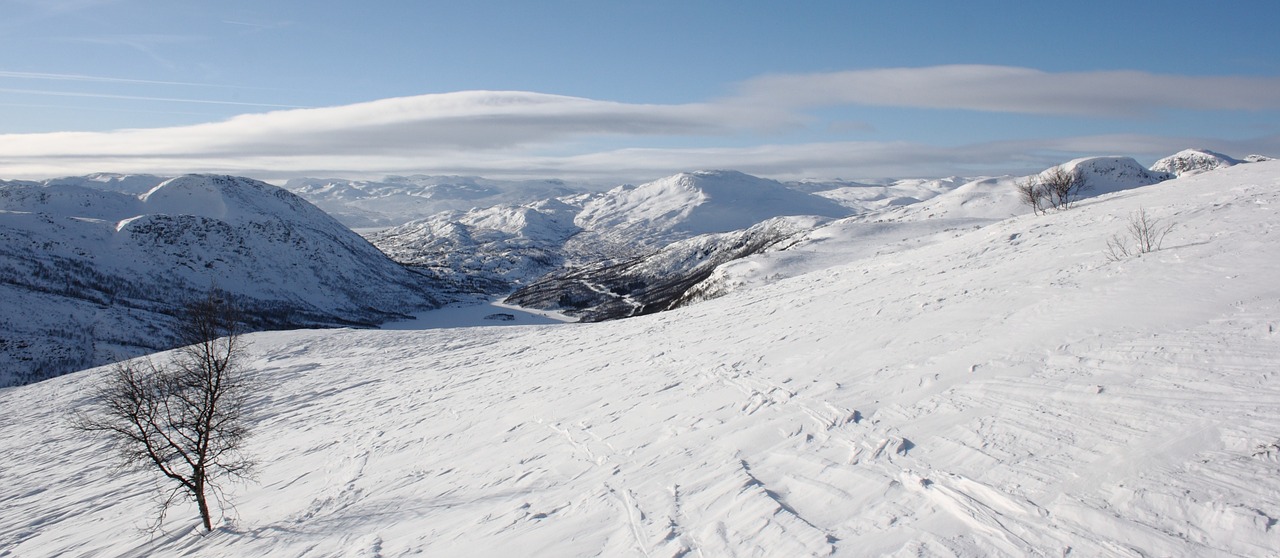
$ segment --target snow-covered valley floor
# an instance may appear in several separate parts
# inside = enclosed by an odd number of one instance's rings
[[[607,323],[396,331],[339,330],[252,334],[250,366],[271,386],[255,400],[255,432],[248,449],[262,461],[256,482],[234,486],[225,519],[211,534],[200,533],[193,508],[177,507],[158,536],[138,532],[154,511],[151,475],[114,470],[103,443],[67,428],[67,418],[102,368],[0,392],[0,556],[808,556],[1267,556],[1280,548],[1280,246],[1280,162],[1249,164],[1088,200],[1070,211],[1010,219],[928,245],[853,261],[671,312]],[[1161,251],[1116,262],[1106,258],[1106,241],[1140,208],[1175,225]]]

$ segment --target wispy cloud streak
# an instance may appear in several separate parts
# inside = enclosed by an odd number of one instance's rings
[[[222,105],[269,108],[309,108],[304,106],[220,100],[148,96],[82,92],[77,92],[12,88],[0,88],[0,93],[5,93],[42,96],[89,98],[147,101],[150,102],[166,102]]]
[[[260,88],[232,85],[171,81],[138,79],[104,76],[97,76],[77,74],[30,72],[0,70],[0,78],[55,81],[143,85],[155,85],[240,89],[258,89]]]

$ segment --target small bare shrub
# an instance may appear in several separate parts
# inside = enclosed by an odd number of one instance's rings
[[[1149,216],[1141,207],[1139,210],[1131,213],[1126,228],[1126,235],[1113,235],[1107,242],[1107,255],[1109,260],[1116,261],[1156,251],[1161,249],[1164,238],[1173,227],[1173,224],[1166,224],[1161,220]]]

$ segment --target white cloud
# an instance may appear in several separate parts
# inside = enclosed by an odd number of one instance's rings
[[[168,128],[0,135],[0,178],[59,176],[101,171],[169,173],[220,172],[275,178],[308,174],[338,176],[423,172],[518,176],[650,178],[676,171],[704,168],[730,168],[776,177],[860,177],[998,173],[1046,166],[1074,156],[1106,154],[1159,157],[1193,145],[1240,155],[1251,152],[1276,153],[1280,146],[1274,136],[1250,142],[1226,142],[1203,138],[1119,135],[999,142],[947,147],[914,142],[815,142],[798,145],[769,144],[770,132],[816,121],[804,111],[813,107],[860,104],[1064,114],[1129,114],[1162,107],[1246,110],[1280,109],[1280,81],[1265,78],[1160,76],[1135,72],[1052,74],[1021,68],[982,66],[949,66],[932,68],[875,70],[799,76],[767,76],[744,83],[738,96],[714,102],[673,105],[633,104],[527,92],[474,91],[395,98],[335,107],[286,110],[237,116],[220,122]],[[604,149],[599,144],[624,145],[630,142],[704,147]],[[839,122],[838,128],[874,132],[858,122]],[[738,147],[705,147],[716,142]]]
[[[1164,108],[1215,110],[1280,110],[1280,79],[1269,77],[1163,75],[1134,71],[1065,72],[1051,73],[1028,68],[981,65],[950,65],[918,68],[893,68],[813,74],[770,75],[753,79],[742,84],[738,102],[778,104],[794,107],[852,105],[970,110],[1000,112],[1093,116],[1133,116]]]
[[[550,142],[581,135],[717,135],[739,130],[750,115],[730,107],[707,105],[637,105],[535,93],[475,91],[389,99],[337,107],[289,110],[237,116],[222,122],[169,128],[11,135],[0,135],[0,147],[11,156],[86,156],[183,155],[197,159],[207,156],[376,153],[428,149],[495,149]]]
[[[955,175],[970,176],[1031,172],[1080,156],[1099,155],[1135,156],[1148,162],[1188,147],[1202,147],[1239,155],[1255,152],[1280,153],[1280,137],[1267,137],[1249,143],[1137,135],[1110,135],[995,142],[955,146],[941,146],[909,142],[840,142],[710,148],[633,148],[555,156],[516,150],[429,150],[421,152],[351,153],[238,154],[234,156],[135,155],[98,158],[71,157],[0,161],[0,176],[32,178],[106,172],[150,172],[160,174],[211,172],[246,175],[266,179],[282,179],[300,176],[376,178],[389,174],[435,173],[520,178],[556,177],[620,182],[648,180],[682,171],[702,169],[731,169],[780,179],[918,177]]]

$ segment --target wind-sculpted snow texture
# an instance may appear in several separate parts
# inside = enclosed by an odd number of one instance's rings
[[[407,332],[344,330],[256,333],[249,364],[268,386],[253,403],[256,435],[247,449],[263,463],[256,482],[232,490],[236,506],[212,534],[199,535],[190,509],[174,509],[158,537],[137,533],[153,501],[147,476],[111,469],[103,443],[67,429],[64,418],[105,370],[89,371],[0,392],[0,547],[13,556],[889,556],[1270,556],[1280,547],[1280,256],[1280,162],[1242,165],[1085,200],[1069,211],[1017,216],[915,246],[906,245],[673,311],[606,323]],[[1161,250],[1119,262],[1105,257],[1106,242],[1138,208],[1176,225]]]
[[[244,178],[189,175],[168,180],[140,196],[70,185],[13,182],[0,185],[0,298],[5,302],[0,311],[0,386],[38,379],[173,346],[171,314],[192,298],[215,287],[242,297],[256,328],[373,324],[437,305],[427,279],[390,260],[369,243],[300,198],[274,186]]]

